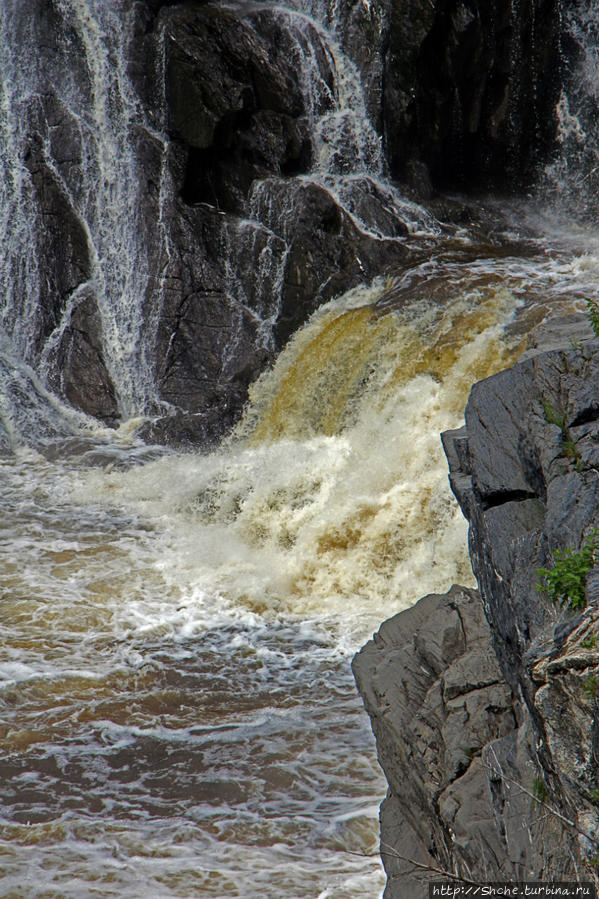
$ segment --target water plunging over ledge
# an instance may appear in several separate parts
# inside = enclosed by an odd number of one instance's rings
[[[33,87],[8,51],[2,58],[4,196],[0,209],[9,239],[3,261],[4,306],[2,338],[3,423],[15,448],[0,459],[3,648],[0,653],[1,855],[5,891],[78,896],[376,897],[384,884],[377,853],[379,804],[384,788],[369,729],[348,668],[351,655],[379,622],[426,593],[471,580],[463,520],[449,491],[438,431],[459,424],[470,384],[514,360],[531,325],[549,314],[583,308],[585,296],[599,296],[599,236],[591,229],[541,218],[534,206],[489,199],[475,226],[443,225],[387,183],[375,131],[368,121],[356,67],[346,58],[334,33],[335,7],[276,8],[304,74],[314,135],[313,169],[303,177],[256,181],[243,217],[223,219],[230,293],[243,305],[248,281],[241,278],[248,245],[261,261],[250,282],[266,346],[271,338],[297,194],[314,185],[331,193],[357,228],[374,240],[409,241],[413,252],[407,264],[322,305],[253,387],[246,414],[234,434],[213,453],[177,453],[135,442],[130,421],[114,433],[57,400],[44,370],[71,314],[90,288],[98,300],[112,375],[124,415],[138,415],[158,404],[150,363],[157,278],[144,252],[148,235],[130,227],[138,198],[138,161],[131,136],[141,122],[165,152],[164,136],[143,116],[124,64],[129,20],[119,7],[81,0],[57,4],[81,53],[83,72],[60,74],[56,118],[74,116],[86,150],[75,171],[52,172],[77,210],[89,255],[89,279],[67,299],[57,321],[41,322],[34,300],[41,293],[31,171],[22,164],[22,142]],[[4,21],[3,47],[26,45],[28,29],[15,4]],[[336,78],[310,79],[314,54]],[[382,197],[374,221],[363,198],[374,191]],[[169,245],[159,216],[157,240]]]

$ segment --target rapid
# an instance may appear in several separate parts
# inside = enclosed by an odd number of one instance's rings
[[[288,3],[276,7],[294,32],[313,98],[324,87],[308,79],[313,35],[327,48],[344,87],[324,116],[314,100],[315,181],[327,187],[363,230],[375,227],[358,216],[360,190],[375,183],[386,192],[389,214],[410,221],[409,234],[397,238],[411,249],[407,265],[331,300],[316,311],[253,386],[243,418],[232,434],[211,452],[177,452],[135,440],[135,428],[157,405],[148,364],[152,346],[152,310],[133,303],[147,288],[142,234],[131,244],[122,210],[138,202],[134,150],[125,140],[124,118],[139,114],[122,61],[127,28],[108,4],[92,0],[61,1],[90,59],[91,99],[64,81],[83,132],[100,119],[88,177],[76,198],[94,254],[94,285],[104,299],[105,333],[125,420],[115,432],[64,405],[45,382],[43,365],[58,331],[34,366],[28,343],[29,311],[18,297],[30,297],[37,278],[28,181],[20,159],[19,107],[36,73],[15,70],[14,55],[5,52],[2,73],[3,124],[1,209],[7,238],[2,261],[3,306],[0,339],[1,425],[10,449],[0,457],[0,545],[2,646],[0,650],[0,895],[8,897],[318,897],[322,899],[381,896],[385,881],[378,855],[378,808],[386,787],[350,669],[351,657],[385,618],[454,583],[472,584],[465,522],[451,493],[439,433],[460,425],[470,385],[517,360],[533,328],[557,315],[584,311],[586,298],[599,298],[599,232],[549,201],[566,174],[554,164],[546,174],[545,192],[523,201],[481,198],[468,225],[443,221],[405,198],[387,181],[374,130],[367,119],[356,68],[343,54],[329,19],[317,4]],[[265,184],[258,184],[243,231],[272,228]],[[13,2],[1,36],[5,48],[27,39]],[[273,288],[280,259],[270,257]],[[567,141],[577,109],[569,106]],[[350,154],[353,168],[338,164]]]

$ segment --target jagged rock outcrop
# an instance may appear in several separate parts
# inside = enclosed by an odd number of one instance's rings
[[[573,840],[558,819],[548,818],[530,796],[538,769],[533,763],[532,732],[518,716],[518,704],[499,668],[477,590],[454,587],[444,596],[427,596],[410,609],[389,620],[354,659],[354,674],[373,724],[380,762],[389,781],[389,792],[381,807],[381,853],[388,878],[385,899],[426,898],[429,882],[442,872],[457,873],[470,879],[512,881],[545,879],[549,870],[544,853],[547,846]]]
[[[354,661],[357,681],[371,719],[391,791],[381,811],[383,858],[389,877],[386,897],[401,897],[418,882],[422,897],[435,868],[474,880],[575,880],[584,869],[592,880],[599,843],[599,770],[597,752],[599,733],[599,570],[588,573],[585,609],[558,608],[538,585],[540,567],[551,567],[554,549],[579,548],[599,522],[599,393],[599,340],[590,340],[571,348],[540,353],[474,386],[465,412],[466,427],[443,435],[452,487],[470,524],[470,553],[481,596],[455,588],[445,597],[430,597],[388,622]],[[499,703],[483,697],[483,707],[501,733],[481,730],[471,671],[495,671],[492,688],[502,696]],[[458,757],[453,746],[448,684],[457,684],[474,711],[463,716]],[[466,623],[458,640],[456,626],[458,611]],[[464,747],[473,746],[469,762]],[[488,624],[479,624],[482,609]]]

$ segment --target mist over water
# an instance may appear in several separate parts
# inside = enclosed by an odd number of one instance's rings
[[[3,647],[0,653],[0,867],[5,895],[22,896],[377,897],[385,884],[378,858],[378,805],[385,791],[369,726],[351,679],[350,658],[384,618],[455,582],[472,583],[464,521],[449,490],[439,431],[460,425],[470,385],[516,360],[533,325],[558,313],[583,310],[586,296],[599,296],[599,235],[528,203],[510,205],[489,197],[472,227],[439,222],[388,184],[356,70],[341,48],[335,28],[336,5],[280,8],[311,95],[315,162],[310,177],[256,182],[245,218],[228,228],[231,291],[241,296],[248,283],[238,280],[245,249],[252,240],[262,264],[251,290],[268,285],[262,316],[265,346],[271,338],[295,194],[312,181],[331,191],[359,228],[375,237],[409,242],[412,253],[405,267],[328,302],[297,332],[273,365],[253,386],[243,419],[233,434],[211,453],[179,453],[142,445],[132,437],[140,416],[156,412],[151,368],[152,314],[143,234],[132,234],[126,209],[138,205],[137,164],[129,134],[140,111],[124,63],[128,19],[105,4],[82,0],[58,5],[81,44],[87,72],[84,90],[73,78],[71,105],[91,155],[75,196],[94,253],[92,282],[102,300],[104,329],[122,410],[131,417],[115,433],[57,401],[44,378],[44,362],[70,312],[37,356],[33,346],[33,317],[22,302],[38,292],[29,176],[20,162],[18,110],[31,86],[8,52],[2,58],[2,100],[5,118],[1,215],[9,235],[1,278],[16,291],[5,302],[0,340],[1,420],[15,453],[0,458]],[[386,222],[366,220],[360,198],[371,189],[388,198]],[[28,29],[13,3],[1,39],[10,48]],[[310,59],[337,73],[329,96]],[[407,235],[392,225],[399,215],[409,224]],[[288,203],[271,200],[288,189]]]

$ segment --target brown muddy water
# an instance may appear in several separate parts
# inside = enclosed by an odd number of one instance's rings
[[[116,436],[91,428],[35,451],[22,447],[0,462],[2,646],[0,650],[0,894],[4,897],[311,897],[343,899],[380,896],[385,882],[377,855],[379,803],[386,792],[369,727],[351,677],[350,657],[381,621],[426,593],[473,580],[466,553],[466,526],[449,490],[439,431],[459,425],[471,383],[509,364],[522,350],[529,327],[549,315],[584,308],[584,297],[599,295],[599,241],[587,232],[575,233],[531,219],[525,233],[506,223],[491,235],[463,233],[423,241],[423,254],[407,269],[338,298],[319,310],[254,388],[244,420],[234,436],[213,454],[179,454],[135,445],[124,426]]]

